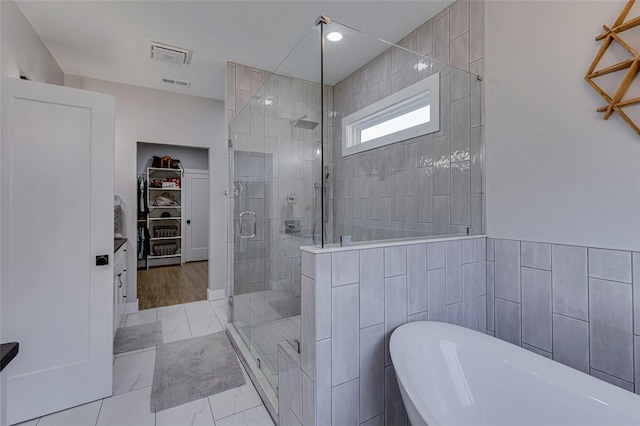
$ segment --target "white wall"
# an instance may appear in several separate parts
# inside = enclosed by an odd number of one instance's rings
[[[603,24],[612,25],[626,1],[521,1],[515,2],[487,1],[485,10],[486,42],[485,67],[486,127],[487,232],[489,237],[560,243],[640,251],[640,138],[615,115],[607,122],[594,110],[605,103],[582,78],[600,46],[593,39],[601,32]]]
[[[21,73],[28,75],[32,80],[36,81],[61,85],[65,81],[63,72],[49,51],[25,18],[13,0],[2,0],[0,4],[0,70],[3,77],[19,78]],[[6,371],[0,374],[0,426],[6,426]],[[0,334],[0,342],[4,342],[4,336]]]
[[[128,265],[136,265],[136,154],[138,141],[209,148],[210,182],[210,261],[209,265],[210,289],[223,289],[227,278],[226,235],[227,222],[226,199],[219,193],[227,187],[228,156],[225,135],[225,110],[223,101],[185,95],[70,75],[65,75],[65,82],[67,86],[113,94],[116,98],[116,192],[125,202],[125,217],[128,255],[127,260]],[[128,274],[127,291],[129,302],[135,301],[136,289],[136,273]]]
[[[19,78],[22,72],[35,81],[60,85],[64,85],[64,73],[45,45],[35,32],[13,0],[1,0],[0,5],[2,12],[2,41],[1,45],[2,63],[2,75],[10,77]]]

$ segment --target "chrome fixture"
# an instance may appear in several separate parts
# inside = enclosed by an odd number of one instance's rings
[[[313,130],[318,124],[319,123],[308,120],[306,115],[305,115],[295,120],[291,120],[290,123],[293,127],[299,128],[307,130]]]

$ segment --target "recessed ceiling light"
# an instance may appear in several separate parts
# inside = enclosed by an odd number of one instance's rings
[[[339,32],[332,32],[327,35],[327,39],[330,41],[336,42],[341,40],[343,37],[343,35]]]

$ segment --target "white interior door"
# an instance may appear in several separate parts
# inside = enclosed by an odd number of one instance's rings
[[[186,183],[185,192],[185,208],[186,230],[185,240],[186,250],[186,260],[187,262],[208,260],[209,234],[209,181],[208,172],[197,172],[185,171],[185,178]]]
[[[113,214],[114,172],[114,100],[113,96],[57,86],[5,78],[2,82],[2,121],[0,206],[2,303],[0,330],[2,340],[20,342],[20,355],[8,366],[7,421],[11,424],[109,396],[112,392]],[[109,265],[96,266],[96,255],[109,254]]]

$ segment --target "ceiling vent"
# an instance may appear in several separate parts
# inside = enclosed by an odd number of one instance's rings
[[[174,85],[182,87],[190,87],[191,82],[182,80],[167,78],[162,78],[163,83]]]
[[[186,65],[190,64],[193,51],[185,49],[154,42],[151,42],[151,58],[158,61],[182,65]]]

